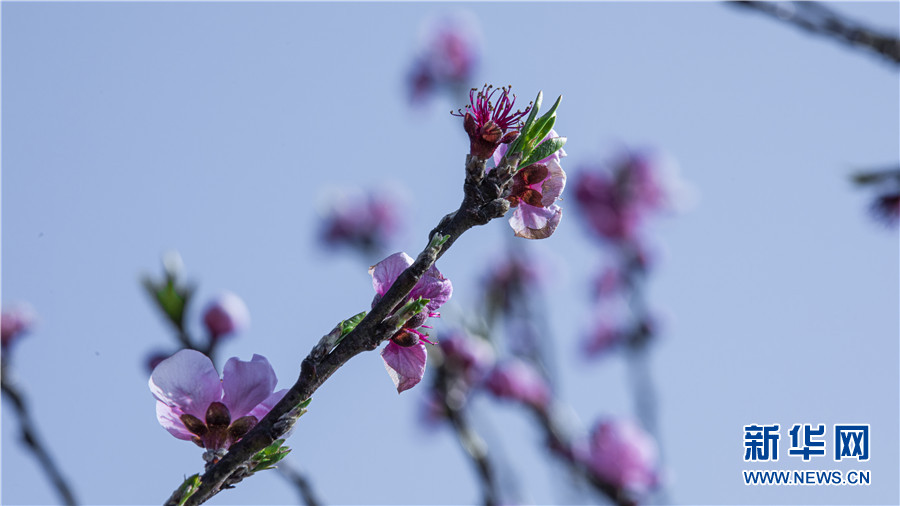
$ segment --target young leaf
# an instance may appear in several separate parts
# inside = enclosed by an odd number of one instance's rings
[[[520,167],[526,167],[531,164],[548,157],[555,153],[565,145],[567,138],[565,137],[554,137],[546,140],[537,146],[529,155],[527,159],[523,161]]]

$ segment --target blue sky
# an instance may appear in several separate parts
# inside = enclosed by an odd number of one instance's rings
[[[169,329],[151,308],[138,283],[141,273],[158,274],[161,253],[179,249],[202,302],[225,288],[241,295],[251,310],[252,328],[226,345],[220,357],[266,355],[287,388],[312,344],[336,322],[369,306],[372,294],[365,262],[352,255],[332,255],[321,250],[314,237],[323,195],[340,186],[389,187],[404,194],[407,230],[395,247],[414,254],[439,218],[457,206],[467,143],[460,121],[446,113],[463,105],[441,98],[425,110],[412,110],[406,101],[404,78],[416,49],[418,26],[431,15],[466,8],[482,25],[484,52],[477,83],[512,84],[521,97],[564,94],[556,130],[569,138],[564,168],[574,177],[579,166],[608,158],[619,145],[660,147],[673,155],[699,196],[691,208],[656,223],[651,243],[659,258],[649,290],[650,301],[665,314],[661,339],[652,356],[673,502],[699,504],[897,504],[900,457],[897,234],[869,219],[867,194],[852,187],[847,177],[856,169],[897,163],[900,138],[897,70],[872,56],[736,8],[710,3],[498,3],[482,4],[366,3],[2,3],[2,299],[29,301],[41,315],[39,327],[15,349],[15,372],[27,388],[42,432],[82,502],[93,504],[158,504],[202,464],[198,448],[169,436],[157,423],[143,363],[146,352],[170,345]],[[295,466],[306,471],[325,502],[337,504],[450,504],[478,502],[477,482],[449,431],[420,423],[421,391],[396,395],[376,353],[358,356],[321,387],[290,441]],[[600,416],[633,414],[624,361],[618,356],[590,363],[577,355],[592,307],[586,282],[603,260],[568,201],[563,222],[552,239],[521,245],[552,262],[546,310],[561,367],[560,393],[587,426]],[[741,481],[744,425],[754,423],[871,423],[870,487],[745,487]],[[560,493],[561,472],[543,457],[539,434],[515,408],[476,399],[477,423],[513,470],[523,500],[541,503],[578,502],[590,497]],[[447,315],[472,313],[484,267],[502,253],[512,231],[501,220],[466,234],[438,265],[455,285]],[[15,420],[5,408],[2,419],[2,503],[45,504],[57,501],[32,459],[15,441]],[[215,498],[212,504],[293,503],[295,492],[272,471]],[[877,27],[898,31],[898,3],[831,4]],[[782,460],[771,469],[850,469],[841,462]],[[200,303],[191,314],[198,329]]]

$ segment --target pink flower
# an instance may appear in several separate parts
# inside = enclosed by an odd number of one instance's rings
[[[485,385],[489,391],[499,398],[509,399],[521,402],[541,410],[546,409],[549,402],[551,393],[549,387],[542,376],[529,364],[517,359],[512,359],[496,366],[486,380]]]
[[[479,40],[480,36],[476,21],[471,16],[457,15],[431,20],[423,26],[422,52],[417,56],[410,75],[411,99],[417,102],[427,98],[434,91],[444,88],[454,91],[464,88],[471,80],[480,57]]]
[[[0,347],[5,350],[19,337],[31,330],[36,320],[36,314],[33,308],[29,304],[21,303],[10,307],[4,308],[0,316]]]
[[[593,473],[614,486],[639,494],[646,493],[658,484],[658,448],[653,438],[632,420],[608,420],[597,424],[591,436],[589,452],[586,463]]]
[[[286,389],[273,393],[277,380],[274,371],[265,357],[255,354],[250,361],[240,361],[235,357],[227,360],[221,381],[209,357],[197,351],[184,349],[164,360],[153,370],[149,382],[150,389],[157,401],[156,410],[159,423],[177,439],[190,440],[199,446],[211,450],[227,449],[258,423],[286,393]]]
[[[470,337],[462,333],[456,333],[446,338],[442,338],[439,344],[447,365],[457,371],[460,376],[470,385],[479,381],[495,362],[495,355],[493,347],[483,339]]]
[[[400,221],[393,196],[382,192],[373,192],[366,194],[360,192],[356,194],[349,194],[334,198],[322,223],[321,237],[325,243],[331,246],[347,246],[369,253],[382,249],[389,243],[398,230]]]
[[[555,204],[564,190],[566,182],[566,174],[560,164],[561,158],[567,156],[565,150],[561,149],[547,157],[519,170],[515,174],[508,199],[515,210],[509,222],[516,236],[531,239],[542,239],[550,236],[556,229],[561,219],[562,209]],[[497,165],[506,151],[506,145],[494,152],[494,160]],[[552,128],[541,142],[547,139],[560,137]]]
[[[662,154],[645,151],[641,152],[626,152],[606,170],[586,169],[577,180],[575,193],[576,199],[592,231],[601,237],[616,242],[636,239],[637,232],[647,217],[664,210],[678,207],[679,201],[690,200],[691,189],[678,178],[676,164],[668,157]]]
[[[419,328],[431,328],[425,324],[428,317],[440,317],[437,311],[452,295],[452,283],[443,277],[436,267],[432,266],[421,278],[407,297],[407,302],[422,298],[428,300],[424,310],[411,317],[406,323],[392,338],[381,354],[387,370],[399,393],[412,387],[419,383],[424,375],[427,354],[423,341],[433,345]],[[372,306],[387,292],[403,271],[413,263],[413,259],[400,251],[388,257],[369,269],[376,295]]]
[[[592,356],[596,356],[611,350],[612,348],[621,343],[623,336],[609,321],[601,320],[594,324],[594,327],[584,344],[584,350],[587,355]]]
[[[518,134],[519,122],[528,112],[531,106],[526,107],[524,111],[519,110],[513,111],[515,100],[515,94],[510,99],[510,89],[506,87],[496,89],[486,84],[479,92],[475,87],[469,92],[470,102],[464,113],[461,109],[456,113],[450,113],[464,118],[464,128],[470,139],[470,154],[481,160],[486,160],[492,157],[497,147],[501,144],[506,144],[515,139]],[[495,103],[491,101],[499,90],[500,93]]]
[[[229,334],[240,332],[249,326],[250,317],[248,308],[240,297],[230,292],[223,292],[208,305],[205,311],[203,320],[213,341]]]

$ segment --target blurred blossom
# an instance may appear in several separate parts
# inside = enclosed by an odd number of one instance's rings
[[[900,221],[900,193],[896,192],[886,192],[877,196],[873,202],[871,208],[874,215],[883,222],[891,227],[895,227]]]
[[[208,304],[204,313],[203,320],[213,340],[235,333],[241,332],[249,326],[250,318],[249,310],[241,298],[230,292],[224,292]]]
[[[17,304],[5,307],[0,314],[0,346],[5,351],[19,337],[30,331],[36,322],[37,318],[36,313],[32,307],[25,303],[17,303]]]
[[[156,410],[158,420],[162,426],[178,439],[193,441],[197,445],[208,450],[228,449],[258,423],[286,393],[287,388],[273,393],[277,380],[274,371],[266,358],[255,354],[250,361],[240,361],[235,357],[227,360],[221,380],[210,359],[198,351],[186,349],[178,352],[163,361],[153,370],[149,382],[150,391],[157,400]]]
[[[453,369],[470,385],[477,383],[494,364],[496,357],[493,347],[482,338],[470,337],[463,333],[459,332],[443,338],[438,342],[445,359],[445,366]]]
[[[535,288],[544,276],[543,265],[537,262],[530,261],[521,254],[505,254],[491,264],[490,269],[484,279],[487,302],[490,312],[499,311],[508,313],[512,308],[515,298],[523,295]]]
[[[601,319],[595,323],[584,343],[584,351],[587,355],[592,357],[600,355],[611,350],[621,342],[623,335],[611,322]]]
[[[631,420],[607,420],[597,424],[590,438],[588,455],[584,456],[586,463],[593,473],[612,485],[636,494],[643,494],[658,486],[658,447],[652,437],[635,422]]]
[[[515,210],[509,222],[516,236],[531,239],[540,239],[548,237],[554,232],[560,221],[562,210],[555,202],[560,199],[566,183],[566,174],[560,164],[561,158],[568,155],[562,148],[547,157],[517,171],[513,178],[513,182],[508,199]],[[508,146],[503,145],[493,153],[495,165],[499,164],[500,160],[506,153]],[[552,128],[542,141],[560,137]]]
[[[648,151],[625,153],[612,163],[605,166],[582,168],[575,182],[575,193],[576,201],[592,232],[603,238],[616,242],[635,240],[639,229],[648,217],[662,211],[679,209],[691,199],[692,190],[677,177],[677,166],[671,158],[665,155]]]
[[[387,247],[399,231],[400,221],[396,201],[398,197],[389,191],[374,191],[367,193],[352,191],[333,196],[330,200],[329,205],[322,222],[320,235],[325,244],[334,247],[348,247],[359,250],[364,253],[375,253]]]
[[[595,280],[594,286],[596,297],[603,297],[610,296],[616,293],[621,289],[623,281],[621,278],[622,276],[618,268],[612,267],[607,267]]]
[[[448,91],[453,95],[458,95],[470,85],[480,58],[481,36],[477,21],[471,13],[462,12],[452,15],[428,19],[421,27],[419,49],[409,75],[410,98],[415,103],[424,102],[438,92],[444,90]]]
[[[496,149],[502,144],[506,144],[514,140],[518,134],[522,118],[531,110],[531,103],[523,110],[514,110],[516,97],[511,91],[510,87],[495,88],[491,85],[486,84],[480,91],[476,88],[472,88],[469,94],[470,104],[465,106],[465,111],[461,110],[452,114],[464,118],[464,128],[470,140],[470,154],[481,160],[486,160],[492,157]]]
[[[419,328],[432,328],[424,324],[428,318],[441,316],[437,311],[452,295],[452,283],[443,277],[436,267],[432,266],[419,280],[408,296],[405,302],[411,302],[421,298],[429,300],[424,309],[411,317],[405,324],[391,339],[381,354],[387,370],[399,393],[412,387],[419,383],[424,375],[427,353],[423,342],[433,344]],[[376,295],[373,301],[373,307],[390,288],[404,270],[413,263],[413,259],[403,252],[399,252],[388,257],[369,269]]]
[[[495,366],[485,381],[486,388],[497,397],[519,401],[541,410],[545,410],[550,400],[550,389],[545,380],[534,367],[523,361],[516,359],[511,359]]]

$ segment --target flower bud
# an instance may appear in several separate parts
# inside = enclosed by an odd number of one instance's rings
[[[211,337],[215,340],[227,335],[244,330],[249,324],[249,312],[244,302],[236,295],[230,292],[224,292],[207,306],[203,319]]]

